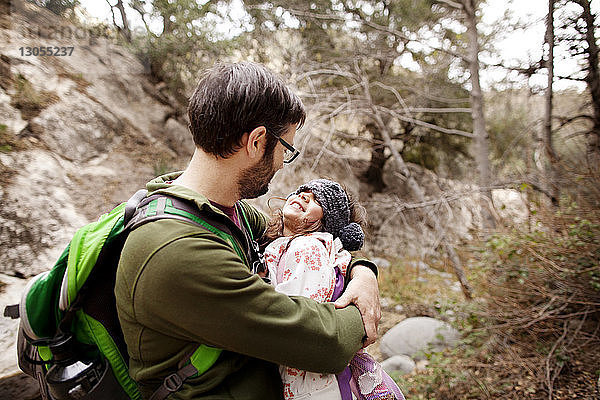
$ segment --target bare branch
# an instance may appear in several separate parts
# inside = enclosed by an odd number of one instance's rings
[[[531,188],[541,193],[550,198],[551,194],[537,182],[537,180],[527,177],[519,180],[509,181],[497,184],[497,186],[508,188],[513,188],[516,186],[524,184],[531,186]]]
[[[583,130],[570,134],[565,137],[565,140],[571,139],[576,137],[585,135],[589,134],[590,131],[588,130]]]
[[[462,10],[464,9],[464,5],[460,3],[449,0],[437,0],[437,2],[442,3],[450,7],[458,10]]]
[[[348,134],[347,132],[336,130],[335,133],[336,136],[340,137],[354,141],[359,141],[366,142],[371,144],[380,145],[384,142],[383,141],[369,138],[364,136]]]
[[[407,117],[394,111],[387,108],[378,106],[374,106],[383,112],[387,113],[400,120],[411,123],[431,129],[439,132],[473,138],[476,136],[472,133],[456,129],[451,129],[442,127],[423,121],[413,118]]]
[[[580,78],[569,76],[567,76],[557,75],[556,78],[559,79],[575,81],[581,82],[585,82],[587,81],[586,78]]]
[[[335,75],[345,77],[352,80],[356,83],[356,78],[353,74],[343,71],[340,69],[321,69],[317,70],[309,71],[302,74],[297,77],[296,81],[300,81],[303,79],[317,75],[321,75],[326,74]]]
[[[116,18],[114,10],[115,6],[112,5],[109,0],[106,0],[106,2],[110,7],[111,12],[112,16],[113,25],[118,29],[120,29],[116,21]]]
[[[372,85],[377,86],[390,91],[394,94],[398,102],[407,113],[410,114],[409,108],[404,100],[400,95],[398,91],[393,87],[384,84],[380,82],[374,82]]]
[[[407,90],[409,90],[430,100],[446,103],[451,104],[462,103],[466,103],[470,102],[470,98],[464,98],[460,99],[452,98],[447,98],[439,96],[432,95],[421,91],[415,88],[409,87],[403,87]]]
[[[431,45],[431,44],[416,40],[406,36],[403,32],[363,19],[358,16],[358,18],[355,17],[356,14],[350,14],[353,16],[349,19],[341,16],[325,14],[321,14],[293,9],[285,9],[292,15],[318,19],[342,21],[347,23],[348,21],[359,22],[376,30],[391,34],[406,42],[419,42],[420,45],[425,45],[431,49],[446,53],[467,62],[466,56],[464,56],[451,50]]]
[[[552,132],[556,132],[565,126],[580,119],[586,119],[592,122],[593,122],[594,118],[590,115],[585,114],[581,114],[572,117],[556,116],[554,116],[554,119],[558,119],[560,121],[560,125],[552,130],[554,131]]]
[[[471,108],[416,108],[410,107],[409,106],[408,111],[415,113],[467,113],[471,114]]]

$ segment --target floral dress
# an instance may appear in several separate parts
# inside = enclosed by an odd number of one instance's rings
[[[334,239],[330,233],[322,232],[313,232],[295,238],[287,237],[278,238],[268,245],[265,251],[265,259],[271,281],[277,291],[290,296],[297,295],[307,297],[319,302],[327,302],[332,300],[336,282],[336,267],[344,276],[351,261],[351,256],[349,252],[344,250],[339,239]],[[284,399],[289,400],[299,400],[309,396],[312,400],[320,398],[327,399],[340,398],[336,376],[332,374],[322,374],[310,372],[284,366],[280,366],[280,372],[284,388]]]

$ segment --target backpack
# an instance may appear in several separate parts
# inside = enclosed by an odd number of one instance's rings
[[[182,220],[215,232],[206,216],[199,217],[199,211],[194,204],[163,194],[148,195],[143,188],[129,199],[95,221],[77,230],[69,244],[51,270],[33,277],[23,292],[20,304],[6,307],[4,316],[20,319],[17,342],[18,363],[21,370],[39,381],[42,400],[98,399],[115,400],[126,399],[141,400],[140,391],[128,372],[128,354],[117,315],[114,289],[117,268],[122,248],[129,233],[142,224],[165,218]],[[202,374],[216,362],[222,350],[201,344],[194,353],[180,362],[178,371],[166,377],[157,391],[152,395],[151,400],[161,400],[180,389],[185,379]]]

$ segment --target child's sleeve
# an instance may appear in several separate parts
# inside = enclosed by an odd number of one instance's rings
[[[330,253],[322,241],[316,238],[307,236],[294,239],[284,257],[284,264],[283,279],[277,283],[276,290],[281,293],[291,296],[297,295],[307,297],[315,300],[319,302],[326,302],[330,300],[335,287],[335,277],[334,266],[331,264]]]

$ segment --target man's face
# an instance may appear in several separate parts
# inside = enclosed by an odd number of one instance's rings
[[[270,154],[264,154],[262,158],[254,165],[242,171],[238,183],[238,189],[240,198],[245,199],[255,198],[267,193],[270,182],[277,171],[283,167],[284,152],[284,148],[282,144],[278,142]],[[292,143],[296,132],[296,126],[290,125],[287,131],[280,137],[290,143]]]

